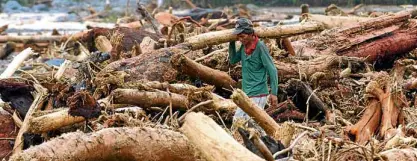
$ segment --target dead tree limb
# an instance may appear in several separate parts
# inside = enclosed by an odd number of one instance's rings
[[[235,161],[252,161],[263,160],[248,150],[240,144],[230,135],[225,131],[216,123],[210,118],[201,113],[196,113],[192,112],[185,117],[185,121],[180,130],[190,140],[191,144],[195,146],[201,153],[204,158],[209,161],[218,161],[222,160]]]
[[[175,68],[184,73],[193,77],[195,77],[200,79],[209,84],[210,84],[228,89],[232,89],[232,87],[236,87],[237,82],[232,79],[228,74],[222,71],[216,70],[198,63],[186,57],[185,55],[179,54],[180,55],[175,55],[171,58],[171,62]]]
[[[90,134],[86,134],[79,132],[68,133],[56,138],[37,146],[32,147],[19,154],[16,154],[12,156],[11,160],[30,160],[34,158],[41,160],[111,160],[116,158],[120,160],[153,160],[157,161],[174,160],[178,160],[191,161],[198,160],[196,153],[186,137],[180,133],[164,129],[142,128],[136,127],[138,128],[109,128]],[[116,146],[118,150],[114,150]]]

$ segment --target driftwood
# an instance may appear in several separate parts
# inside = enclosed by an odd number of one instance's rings
[[[171,58],[171,62],[176,69],[186,74],[191,76],[196,77],[210,84],[220,87],[231,89],[236,86],[237,82],[232,79],[227,73],[217,70],[208,67],[200,64],[192,60],[181,54],[179,54]]]
[[[314,23],[303,23],[304,24],[278,26],[263,28],[261,27],[255,28],[255,32],[259,37],[264,38],[275,38],[295,35],[303,33],[314,32],[318,31],[323,30],[322,26],[318,24]],[[184,43],[184,44],[188,46],[193,50],[204,48],[210,46],[237,40],[237,37],[234,35],[232,33],[234,29],[227,29],[229,30],[216,31],[198,35],[193,37],[187,38]]]
[[[133,89],[117,89],[112,92],[111,96],[112,100],[110,101],[116,104],[126,104],[137,105],[144,108],[149,107],[164,107],[169,106],[171,102],[172,104],[173,109],[174,108],[181,109],[187,109],[187,108],[189,104],[187,97],[178,94],[172,93],[171,92],[171,97],[168,92],[160,91],[151,92],[145,91],[141,91]]]
[[[280,140],[287,136],[281,136],[281,128],[266,112],[261,109],[257,107],[257,105],[252,102],[249,98],[242,90],[238,89],[236,89],[233,93],[231,97],[236,104],[256,122],[264,129],[267,134],[278,140]]]
[[[185,121],[180,130],[190,140],[191,144],[197,148],[202,155],[205,160],[212,161],[226,160],[233,161],[252,161],[263,160],[248,150],[240,144],[231,136],[225,131],[216,123],[210,118],[201,113],[196,113],[192,112],[185,117]]]
[[[65,109],[60,111],[52,113],[37,117],[34,117],[29,120],[29,125],[28,132],[41,134],[42,133],[47,132],[58,129],[62,127],[85,121],[84,117],[77,116],[73,116],[69,115],[68,110],[69,109]]]
[[[392,149],[379,153],[384,160],[414,160],[410,158],[415,158],[416,155],[417,157],[417,149],[415,148],[411,148],[399,149],[395,148],[393,149]]]
[[[18,54],[13,60],[3,73],[0,75],[0,79],[4,78],[8,78],[11,77],[14,73],[19,67],[27,58],[33,54],[33,52],[31,48],[28,48]]]
[[[382,16],[358,23],[354,25],[325,32],[317,36],[308,39],[297,41],[292,43],[296,51],[297,55],[302,56],[333,55],[335,54],[352,57],[360,57],[365,58],[369,62],[381,61],[385,59],[389,59],[398,54],[406,53],[417,47],[417,30],[415,30],[416,24],[412,21],[408,21],[413,13],[411,12],[404,11],[391,15]]]
[[[11,115],[5,111],[0,107],[0,129],[2,129],[0,133],[0,138],[13,138],[13,140],[16,136],[15,124],[13,120]],[[8,159],[11,153],[12,149],[12,147],[9,142],[11,140],[4,139],[0,139],[0,158]]]
[[[147,128],[138,128],[109,128],[90,134],[85,134],[81,132],[68,133],[37,146],[32,147],[19,154],[15,154],[10,158],[13,160],[30,160],[34,158],[41,160],[111,160],[116,158],[120,160],[153,160],[157,161],[172,160],[178,160],[191,161],[198,160],[195,150],[184,135],[170,130]],[[118,150],[113,150],[116,146]]]

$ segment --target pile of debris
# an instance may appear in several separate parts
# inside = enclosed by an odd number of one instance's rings
[[[212,18],[217,14],[180,17],[167,12],[151,13],[138,3],[137,12],[144,18],[121,23],[115,28],[92,28],[86,31],[71,35],[37,36],[0,36],[0,57],[15,51],[20,52],[0,76],[0,98],[4,101],[0,105],[0,138],[0,157],[13,160],[28,160],[35,158],[43,160],[256,160],[294,159],[301,160],[400,160],[417,155],[416,103],[417,75],[417,23],[415,10],[381,14],[377,16],[359,17],[353,12],[338,11],[336,15],[321,15],[309,14],[305,4],[298,24],[255,27],[255,32],[267,45],[278,69],[279,85],[278,97],[280,102],[277,107],[268,106],[265,111],[258,109],[240,89],[241,66],[228,63],[228,42],[237,40],[232,33],[236,17],[243,17],[249,14],[242,9],[237,15],[227,14]],[[264,129],[268,136],[260,136],[255,130],[232,123],[232,117],[238,106]],[[19,43],[48,44],[43,46],[18,48]]]

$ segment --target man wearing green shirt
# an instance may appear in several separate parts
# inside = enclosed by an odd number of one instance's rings
[[[278,78],[277,74],[277,70],[272,60],[272,58],[269,54],[269,51],[263,41],[260,41],[256,34],[254,32],[253,26],[251,21],[245,18],[241,18],[237,20],[235,28],[233,34],[237,35],[238,40],[242,43],[241,47],[237,51],[236,48],[235,42],[230,42],[229,49],[229,60],[231,64],[239,63],[237,62],[242,61],[242,86],[243,90],[259,108],[263,109],[266,104],[268,93],[269,97],[271,106],[276,106],[277,104]],[[241,118],[245,119],[249,119],[249,116],[239,108],[238,108],[234,116],[233,120]],[[269,94],[268,86],[267,82],[268,82],[267,76],[269,76],[271,89],[271,94]]]

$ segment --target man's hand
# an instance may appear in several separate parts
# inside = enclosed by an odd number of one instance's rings
[[[271,107],[277,107],[278,101],[277,96],[272,94],[269,95],[269,100]]]

